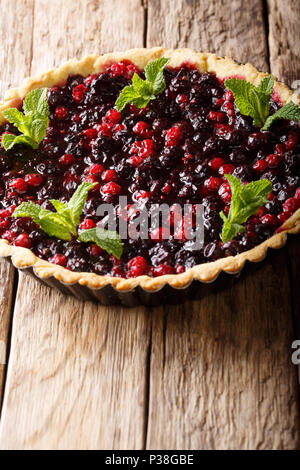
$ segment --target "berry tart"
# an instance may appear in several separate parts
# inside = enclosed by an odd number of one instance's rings
[[[85,299],[97,299],[103,303],[151,303],[151,296],[167,288],[173,295],[200,281],[206,283],[214,281],[221,272],[239,273],[246,261],[261,261],[269,248],[281,248],[289,235],[300,232],[300,98],[271,75],[258,72],[251,64],[241,65],[232,60],[207,53],[197,53],[187,49],[175,50],[154,48],[133,50],[73,60],[40,76],[27,78],[20,87],[9,91],[0,106],[0,256],[11,258],[16,267],[29,271],[43,281]],[[111,204],[116,214],[128,223],[135,219],[140,208],[152,210],[153,205],[166,204],[170,209],[168,230],[163,226],[149,226],[149,237],[121,238],[118,223],[115,231],[104,229],[104,216],[97,215],[100,204]],[[195,250],[185,235],[184,226],[188,223],[195,229],[195,217],[176,223],[177,208],[202,206],[203,245]],[[120,206],[120,195],[128,199],[125,209]]]

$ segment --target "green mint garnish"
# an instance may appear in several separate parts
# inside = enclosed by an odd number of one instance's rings
[[[31,91],[26,97],[23,104],[24,114],[16,108],[9,108],[4,111],[3,115],[7,121],[15,125],[22,134],[17,136],[12,134],[4,134],[2,137],[2,145],[5,150],[9,150],[16,144],[25,144],[30,145],[33,149],[37,149],[39,145],[45,137],[47,128],[49,124],[49,116],[50,112],[48,103],[46,98],[47,94],[47,88],[42,88]]]
[[[145,68],[145,81],[139,75],[135,73],[132,79],[132,85],[125,87],[121,92],[116,102],[117,111],[123,110],[128,103],[133,104],[139,108],[147,107],[145,106],[165,89],[166,85],[163,72],[170,59],[168,58],[162,58],[149,62]]]
[[[230,209],[227,217],[222,210],[220,216],[224,222],[222,232],[222,240],[224,244],[236,237],[236,235],[245,231],[245,227],[242,225],[247,221],[249,217],[256,214],[262,205],[263,206],[268,201],[268,197],[272,190],[272,184],[269,180],[265,179],[254,181],[248,184],[243,185],[239,179],[229,174],[225,174],[226,177],[230,185],[232,194]]]
[[[123,251],[123,247],[121,239],[118,233],[113,231],[106,230],[97,226],[96,228],[88,229],[81,232],[79,236],[79,240],[85,242],[90,242],[95,243],[108,253],[113,255],[119,260]]]
[[[265,123],[262,129],[264,130],[268,130],[274,121],[278,119],[285,119],[289,120],[296,121],[300,120],[300,108],[293,102],[291,101],[287,103],[272,115],[267,118]]]
[[[278,119],[284,119],[296,121],[300,120],[300,108],[292,102],[287,103],[275,113],[269,117],[270,107],[270,101],[273,93],[274,83],[274,77],[270,75],[262,80],[258,87],[255,86],[246,80],[233,78],[225,80],[225,85],[234,95],[236,104],[243,115],[251,116],[253,118],[255,126],[260,127],[264,130],[268,130],[274,121]]]
[[[91,183],[83,182],[77,189],[68,203],[64,203],[58,200],[52,199],[50,201],[56,209],[56,213],[45,209],[39,205],[32,202],[24,202],[16,208],[13,214],[13,217],[31,217],[41,228],[44,231],[49,235],[64,240],[71,240],[72,236],[77,236],[77,228],[84,205],[86,201],[89,190],[93,188],[96,183]]]
[[[97,183],[91,183],[83,182],[74,193],[68,203],[53,199],[50,200],[54,207],[56,212],[44,209],[39,205],[32,202],[24,202],[14,210],[13,217],[30,217],[45,232],[50,236],[53,236],[59,239],[68,241],[72,239],[72,236],[77,236],[77,229],[84,206],[87,199],[88,193]],[[81,232],[78,239],[84,242],[94,242],[110,254],[112,254],[118,258],[122,255],[123,248],[121,240],[117,232],[108,231],[101,228],[96,228]]]

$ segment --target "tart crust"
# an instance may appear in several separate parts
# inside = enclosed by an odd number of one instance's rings
[[[181,274],[165,275],[153,278],[145,275],[128,279],[90,273],[72,272],[62,267],[43,260],[34,255],[29,249],[9,245],[6,240],[0,239],[0,256],[5,257],[11,256],[12,261],[15,266],[22,269],[32,267],[36,275],[42,279],[53,277],[66,284],[73,284],[77,282],[81,285],[96,289],[101,288],[109,284],[119,291],[128,291],[140,286],[147,291],[152,292],[159,290],[166,284],[178,289],[187,287],[194,279],[204,282],[213,282],[222,271],[234,274],[241,270],[246,261],[259,262],[265,257],[268,248],[279,248],[283,246],[289,233],[295,234],[300,232],[300,208],[281,226],[281,232],[274,235],[254,248],[235,256],[225,257],[213,262],[197,265]],[[70,60],[58,68],[50,70],[42,75],[25,79],[19,88],[10,89],[6,94],[5,99],[0,104],[0,124],[5,122],[2,112],[7,108],[19,106],[27,93],[36,88],[54,86],[64,82],[70,74],[79,74],[84,76],[103,72],[105,65],[127,59],[143,70],[149,61],[165,56],[171,59],[169,65],[175,68],[188,61],[196,65],[199,71],[215,73],[219,78],[224,78],[237,75],[256,85],[268,74],[260,72],[250,64],[239,64],[227,57],[223,58],[210,53],[198,53],[189,49],[172,50],[158,47],[150,49],[133,49],[123,52],[116,52],[103,55],[89,55],[80,60],[74,59]],[[291,100],[300,106],[300,95],[296,95],[283,83],[275,81],[275,89],[276,97],[280,99],[283,104]]]

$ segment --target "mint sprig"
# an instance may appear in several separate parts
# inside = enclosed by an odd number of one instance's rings
[[[85,242],[90,242],[95,243],[108,253],[114,255],[118,260],[122,255],[123,251],[123,247],[121,239],[118,233],[113,231],[106,230],[100,227],[96,227],[94,228],[85,230],[81,232],[79,236],[79,240]]]
[[[3,111],[3,115],[7,121],[15,125],[22,134],[17,136],[10,133],[3,134],[1,144],[5,150],[10,150],[15,144],[23,144],[30,145],[33,149],[37,149],[39,145],[45,137],[47,128],[49,124],[49,117],[50,111],[46,96],[47,96],[47,88],[42,88],[31,91],[26,97],[23,104],[24,114],[16,108],[9,108]]]
[[[13,214],[13,217],[30,217],[37,224],[49,235],[64,240],[71,240],[72,236],[77,236],[77,228],[84,205],[86,201],[89,190],[93,188],[96,183],[91,183],[83,182],[77,189],[68,203],[64,203],[58,200],[52,199],[50,201],[56,210],[56,212],[51,211],[43,208],[39,205],[32,202],[24,202],[16,208]]]
[[[56,211],[54,212],[43,208],[39,205],[32,202],[24,202],[17,207],[13,213],[13,217],[30,217],[45,232],[50,236],[53,236],[59,239],[67,241],[71,240],[73,236],[77,236],[77,229],[84,206],[87,199],[88,193],[97,183],[91,183],[83,182],[74,193],[68,203],[63,202],[55,199],[50,200]],[[82,231],[77,239],[84,242],[92,242],[97,244],[104,250],[118,258],[122,255],[123,247],[120,237],[117,233],[99,228]]]
[[[260,207],[267,203],[269,194],[272,190],[272,184],[269,180],[265,179],[254,181],[248,184],[243,185],[239,179],[227,173],[225,176],[230,184],[232,195],[229,213],[227,217],[222,210],[220,216],[224,222],[222,232],[222,241],[225,243],[233,239],[240,233],[245,232],[245,227],[242,225],[247,221],[249,217],[257,213]]]
[[[273,114],[268,117],[262,129],[264,130],[268,130],[274,121],[278,119],[285,119],[289,120],[296,121],[300,120],[300,108],[293,102],[291,101],[287,103]]]
[[[128,103],[133,104],[139,108],[147,107],[145,106],[165,89],[166,85],[163,72],[170,59],[168,58],[162,58],[149,62],[145,68],[145,81],[139,75],[135,73],[132,79],[132,85],[126,86],[121,92],[116,102],[117,111],[122,111]]]
[[[264,130],[268,130],[274,121],[278,119],[284,119],[296,121],[300,120],[300,108],[292,102],[286,104],[272,115],[269,116],[270,110],[270,101],[272,97],[274,85],[274,77],[271,75],[265,77],[257,87],[243,79],[233,78],[225,80],[225,86],[234,93],[235,102],[241,113],[241,114],[252,117],[255,125],[262,128]]]

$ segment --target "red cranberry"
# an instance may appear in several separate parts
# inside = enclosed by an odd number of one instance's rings
[[[276,216],[272,214],[267,214],[263,216],[260,219],[263,224],[266,224],[275,227],[277,224],[278,226],[278,220]]]
[[[117,195],[119,195],[120,194],[122,190],[121,186],[116,183],[112,181],[108,183],[107,183],[101,187],[101,190],[102,194]]]
[[[266,161],[268,165],[270,168],[274,168],[278,166],[280,163],[280,158],[275,154],[271,154],[266,157]]]
[[[118,176],[115,170],[111,169],[107,170],[102,173],[102,180],[106,182],[114,181],[118,179]]]
[[[24,233],[17,236],[15,240],[15,245],[21,247],[26,248],[30,248],[31,246],[31,239],[30,241],[29,235]]]
[[[181,265],[179,265],[175,267],[175,270],[176,274],[180,274],[185,272],[185,267]]]
[[[224,95],[224,99],[228,101],[233,101],[234,99],[234,95],[231,90],[226,90],[225,94]]]
[[[0,221],[0,229],[5,230],[9,228],[11,224],[11,223],[10,219],[6,218],[1,220]]]
[[[81,84],[73,88],[72,93],[73,98],[76,103],[80,103],[83,99],[85,95],[88,90],[83,84]]]
[[[171,185],[169,183],[165,183],[165,184],[162,189],[162,191],[164,194],[168,194],[171,190]]]
[[[67,118],[69,113],[68,109],[66,107],[62,106],[58,106],[55,110],[55,115],[57,118],[62,120]]]
[[[291,214],[288,212],[283,212],[279,214],[278,213],[277,217],[281,224],[282,224],[289,218]]]
[[[15,178],[17,179],[13,179],[9,184],[9,187],[14,190],[18,192],[16,193],[23,194],[27,192],[28,186],[24,179],[20,178]]]
[[[74,155],[70,154],[64,154],[63,156],[59,158],[59,162],[60,164],[68,166],[73,164],[75,162],[75,158]]]
[[[113,123],[107,123],[109,122],[101,124],[98,128],[98,132],[103,136],[108,136],[108,137],[112,136],[113,127]]]
[[[286,143],[286,150],[294,150],[298,142],[298,137],[295,133],[291,133],[289,136],[289,138]]]
[[[220,186],[218,193],[221,197],[222,199],[225,203],[229,203],[231,200],[231,189],[229,183],[225,182]]]
[[[223,164],[219,169],[219,174],[223,176],[223,175],[228,174],[232,174],[235,169],[235,166],[230,164]]]
[[[300,199],[300,187],[298,188],[297,189],[295,193],[295,197],[296,199]]]
[[[67,257],[65,255],[61,254],[57,254],[51,258],[50,259],[49,261],[52,263],[65,267],[67,263]]]
[[[219,188],[222,183],[222,181],[220,178],[216,177],[210,177],[204,181],[204,187],[211,192],[215,192],[218,191]]]
[[[85,219],[80,225],[80,229],[83,230],[87,230],[93,228],[97,227],[96,226],[96,223],[91,219]]]
[[[121,113],[114,108],[107,112],[105,116],[105,120],[106,120],[112,123],[116,124],[121,121],[122,117]]]
[[[224,122],[226,119],[226,114],[222,112],[212,111],[208,114],[208,118],[213,121],[220,123]]]
[[[220,157],[215,157],[217,158],[213,158],[209,163],[209,165],[214,171],[218,171],[221,166],[225,163],[224,159]]]
[[[93,244],[88,247],[88,251],[91,256],[97,258],[95,257],[99,257],[103,252],[102,248],[96,244]]]
[[[169,146],[177,146],[181,141],[183,136],[181,130],[177,127],[175,126],[166,131],[165,137],[166,139],[166,145]]]
[[[25,180],[28,185],[32,187],[37,187],[41,185],[43,181],[43,179],[42,175],[38,174],[28,174],[25,176]]]
[[[134,201],[137,201],[143,199],[150,198],[150,193],[144,190],[138,190],[136,191],[135,191],[132,197]]]
[[[262,159],[261,160],[257,160],[253,165],[253,169],[258,172],[261,173],[265,171],[268,165],[267,164],[266,160]]]
[[[129,274],[131,278],[132,277],[136,277],[140,275],[146,274],[148,270],[148,266],[147,262],[144,257],[140,256],[136,256],[138,257],[133,258],[128,262],[128,266],[130,270]]]
[[[149,126],[146,122],[142,121],[138,121],[133,128],[133,132],[136,134],[141,136],[142,137],[149,137]]]
[[[91,175],[99,177],[103,173],[104,169],[104,167],[100,164],[94,164],[89,167],[88,168],[88,173]]]
[[[111,75],[116,78],[122,76],[120,75],[125,75],[126,69],[126,67],[124,63],[123,62],[119,62],[119,63],[112,64],[109,70]]]
[[[161,264],[153,269],[153,275],[156,277],[164,275],[173,274],[174,274],[174,268],[166,264]]]
[[[285,212],[294,213],[300,206],[300,200],[295,198],[288,198],[282,205],[284,213]]]
[[[2,234],[2,238],[7,240],[10,243],[12,243],[15,238],[16,234],[16,232],[12,230],[7,230]]]
[[[176,103],[180,105],[184,105],[183,106],[187,104],[188,102],[188,96],[184,94],[178,94],[176,97]]]
[[[94,128],[88,128],[90,129],[83,130],[82,133],[88,140],[91,140],[96,138],[98,134],[97,130]]]

